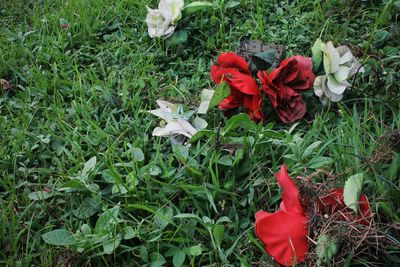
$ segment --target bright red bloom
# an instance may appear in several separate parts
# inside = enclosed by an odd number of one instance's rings
[[[276,173],[276,177],[283,190],[282,196],[282,200],[279,211],[272,213],[261,211],[257,212],[256,216],[255,231],[258,237],[264,244],[267,252],[279,263],[286,266],[291,266],[295,260],[296,263],[303,262],[309,249],[307,237],[308,233],[308,219],[300,203],[299,196],[299,190],[289,176],[285,165],[283,165],[280,172]]]
[[[306,105],[299,92],[307,90],[313,87],[315,76],[312,70],[313,67],[311,58],[299,56],[293,56],[282,61],[279,67],[273,70],[269,74],[265,71],[259,72],[258,76],[262,83],[262,88],[270,100],[281,121],[285,123],[290,123],[302,118],[306,111]]]
[[[211,71],[212,79],[216,85],[224,81],[231,87],[231,94],[220,103],[219,108],[223,110],[227,110],[236,108],[242,106],[246,107],[246,111],[252,120],[257,121],[263,121],[264,117],[262,113],[262,97],[257,82],[251,75],[250,71],[249,71],[247,62],[241,57],[231,52],[221,53],[217,60],[217,63],[212,66]]]
[[[319,199],[318,204],[319,211],[328,215],[337,214],[341,220],[346,221],[356,222],[365,225],[369,225],[372,217],[372,213],[370,205],[366,195],[362,194],[359,199],[359,210],[360,214],[356,216],[353,214],[352,210],[348,208],[344,201],[343,189],[332,189],[325,195]]]

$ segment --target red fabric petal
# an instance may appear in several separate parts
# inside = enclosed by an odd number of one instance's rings
[[[217,84],[223,81],[227,82],[231,89],[231,94],[220,103],[219,108],[223,110],[233,109],[238,107],[244,105],[248,114],[253,121],[263,121],[264,117],[262,113],[262,97],[257,83],[254,78],[250,76],[250,72],[248,68],[247,63],[244,59],[232,52],[227,53],[222,53],[219,57],[216,64],[212,65],[211,72],[212,80]]]
[[[300,203],[299,195],[299,191],[297,187],[293,181],[289,176],[288,172],[287,171],[286,165],[282,165],[281,170],[275,175],[279,183],[283,190],[282,196],[282,200],[280,208],[288,212],[304,213],[303,209]]]
[[[308,233],[308,220],[305,214],[285,212],[283,209],[274,213],[259,212],[257,218],[255,225],[255,233],[265,246],[266,250],[279,264],[291,267],[296,257],[296,263],[303,262],[309,249],[307,237]]]
[[[286,266],[291,266],[296,258],[296,263],[302,262],[309,250],[307,237],[308,233],[308,219],[304,212],[299,199],[299,190],[289,176],[285,164],[277,174],[276,172],[276,177],[283,190],[282,197],[282,201],[280,205],[281,210],[273,213],[262,211],[256,213],[255,233],[264,244],[267,252],[279,263]]]
[[[359,223],[364,225],[368,225],[372,217],[372,211],[368,200],[366,195],[362,194],[359,199],[359,206],[360,214],[356,216],[354,215],[353,211],[349,209],[346,205],[344,201],[343,189],[339,188],[340,189],[333,189],[327,194],[320,198],[318,203],[318,207],[321,212],[326,214],[331,215],[336,213],[340,215],[341,220],[348,221],[355,221]]]
[[[224,52],[226,53],[221,53],[217,60],[217,65],[221,66],[223,68],[233,68],[237,69],[243,73],[248,75],[252,75],[251,74],[248,68],[248,63],[243,58],[232,52]]]

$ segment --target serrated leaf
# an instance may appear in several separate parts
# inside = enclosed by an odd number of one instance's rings
[[[46,233],[42,235],[43,240],[47,243],[58,246],[64,246],[73,245],[75,242],[74,238],[71,232],[68,231],[64,229],[58,229]]]
[[[192,14],[203,11],[213,6],[213,4],[209,2],[205,1],[195,1],[188,4],[183,8],[182,13],[182,18],[184,18]]]
[[[362,188],[363,180],[363,173],[359,173],[349,177],[345,183],[344,190],[344,201],[348,208],[352,209],[355,213],[358,213],[359,207],[359,200]]]
[[[247,114],[242,113],[233,116],[228,120],[224,128],[222,129],[221,130],[221,135],[223,136],[228,133],[233,131],[240,127],[242,127],[249,130],[250,129],[254,129],[255,127],[255,123],[251,120]]]
[[[322,62],[323,57],[323,53],[321,49],[322,40],[319,38],[318,38],[311,49],[312,50],[312,54],[313,68],[314,72],[317,72]]]

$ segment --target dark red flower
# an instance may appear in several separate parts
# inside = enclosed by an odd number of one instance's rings
[[[247,62],[241,57],[231,52],[221,53],[217,60],[217,63],[212,66],[211,71],[212,79],[216,85],[224,81],[231,87],[231,94],[220,103],[219,108],[222,110],[229,110],[242,106],[246,107],[246,111],[252,120],[257,121],[263,121],[264,119],[261,108],[262,108],[262,97],[257,82],[251,75],[250,71],[249,71]]]
[[[306,111],[306,105],[299,92],[312,88],[315,78],[312,68],[313,67],[311,58],[299,56],[294,56],[284,60],[280,63],[279,67],[273,70],[269,74],[265,71],[259,72],[258,76],[261,81],[263,90],[270,100],[281,121],[285,123],[290,123],[302,118]]]
[[[334,214],[339,217],[342,221],[354,222],[365,225],[369,225],[372,217],[372,213],[369,202],[366,195],[362,194],[359,199],[359,215],[355,216],[352,210],[348,208],[344,201],[344,190],[339,188],[330,190],[327,194],[321,197],[318,202],[318,207],[320,212],[329,215],[327,216]]]
[[[292,266],[293,262],[298,263],[304,261],[306,255],[309,249],[307,237],[308,233],[308,219],[300,203],[299,196],[299,190],[289,176],[285,165],[283,165],[280,172],[276,173],[276,177],[283,190],[282,196],[282,200],[279,211],[272,213],[261,211],[257,212],[256,216],[255,231],[258,237],[264,244],[267,252],[279,263],[286,266]]]

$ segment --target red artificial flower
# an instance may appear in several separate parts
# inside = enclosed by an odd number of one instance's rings
[[[330,190],[327,194],[320,198],[319,197],[318,206],[319,212],[324,213],[328,215],[334,215],[338,216],[338,219],[345,221],[354,222],[365,225],[369,225],[372,217],[372,213],[370,205],[366,195],[362,194],[359,199],[359,210],[360,214],[354,217],[352,210],[348,208],[344,201],[344,190],[339,188]]]
[[[255,231],[258,237],[264,244],[267,252],[281,265],[290,266],[294,263],[298,263],[304,261],[306,255],[309,250],[309,246],[307,238],[308,232],[308,219],[300,203],[299,196],[299,190],[289,176],[285,165],[283,165],[280,172],[276,173],[276,177],[283,190],[282,196],[282,200],[279,211],[272,213],[261,211],[257,212],[256,216]]]
[[[298,189],[289,176],[285,165],[283,165],[280,172],[276,173],[276,177],[283,190],[282,197],[282,201],[280,204],[280,210],[273,213],[262,211],[256,213],[255,231],[257,236],[264,244],[267,252],[281,265],[288,266],[302,262],[305,258],[309,250],[309,246],[307,237],[309,225],[308,220],[309,214],[304,211],[300,198]],[[343,189],[333,189],[319,199],[317,203],[317,211],[322,217],[322,213],[334,216],[333,221],[342,221],[353,222],[364,225],[369,225],[373,215],[366,195],[361,195],[359,199],[359,206],[360,214],[356,216],[351,211],[344,202]]]
[[[221,53],[217,60],[217,63],[212,66],[211,71],[212,79],[216,85],[224,81],[231,87],[231,94],[220,103],[219,108],[223,110],[227,110],[236,108],[242,106],[246,107],[246,111],[252,120],[257,121],[263,121],[264,117],[262,113],[262,97],[257,82],[251,75],[250,71],[249,71],[247,62],[241,57],[231,52]]]
[[[311,58],[299,56],[294,56],[284,60],[280,63],[279,67],[273,70],[269,74],[265,71],[259,72],[258,76],[262,83],[262,88],[270,100],[281,121],[285,123],[290,123],[302,118],[306,111],[306,105],[299,92],[307,90],[313,87],[315,76],[312,70],[313,67]]]

